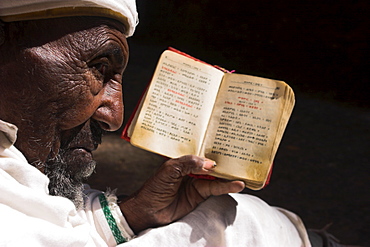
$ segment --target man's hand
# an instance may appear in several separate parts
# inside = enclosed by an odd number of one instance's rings
[[[212,195],[220,195],[230,193],[240,192],[245,186],[243,182],[239,181],[207,180],[198,179],[187,176],[189,174],[208,175],[216,165],[213,161],[193,155],[188,155],[175,159],[169,160],[162,165],[153,177],[152,177],[144,184],[140,190],[120,203],[121,210],[132,229],[137,233],[150,227],[154,227],[170,223],[184,216],[190,212],[200,203]]]

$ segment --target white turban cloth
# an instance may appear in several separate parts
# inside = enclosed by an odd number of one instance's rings
[[[138,13],[137,13],[135,0],[0,0],[0,18],[4,21],[16,21],[27,20],[44,19],[60,17],[77,16],[96,16],[112,18],[119,21],[125,25],[126,29],[125,35],[128,37],[133,35],[135,28],[138,23]]]

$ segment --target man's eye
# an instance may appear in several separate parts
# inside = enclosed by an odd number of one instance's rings
[[[108,69],[108,65],[104,63],[97,63],[99,64],[95,64],[94,67],[97,71],[99,71],[101,75],[104,75],[102,76],[106,75]]]

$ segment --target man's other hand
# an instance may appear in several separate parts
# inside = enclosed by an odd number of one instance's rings
[[[171,159],[164,163],[152,177],[135,193],[120,203],[121,210],[132,229],[137,233],[150,227],[154,227],[168,224],[186,215],[190,212],[200,203],[212,195],[219,195],[239,192],[245,188],[244,182],[238,181],[210,180],[198,179],[187,176],[189,174],[208,175],[215,168],[215,163],[211,160],[192,155],[188,155],[175,159]]]

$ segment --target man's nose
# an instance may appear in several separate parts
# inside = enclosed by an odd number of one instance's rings
[[[95,112],[92,118],[98,121],[103,129],[107,131],[113,131],[118,130],[121,126],[123,122],[123,113],[124,107],[123,103],[122,84],[117,84],[112,87],[108,87],[104,88],[104,93],[101,99],[101,103]]]

